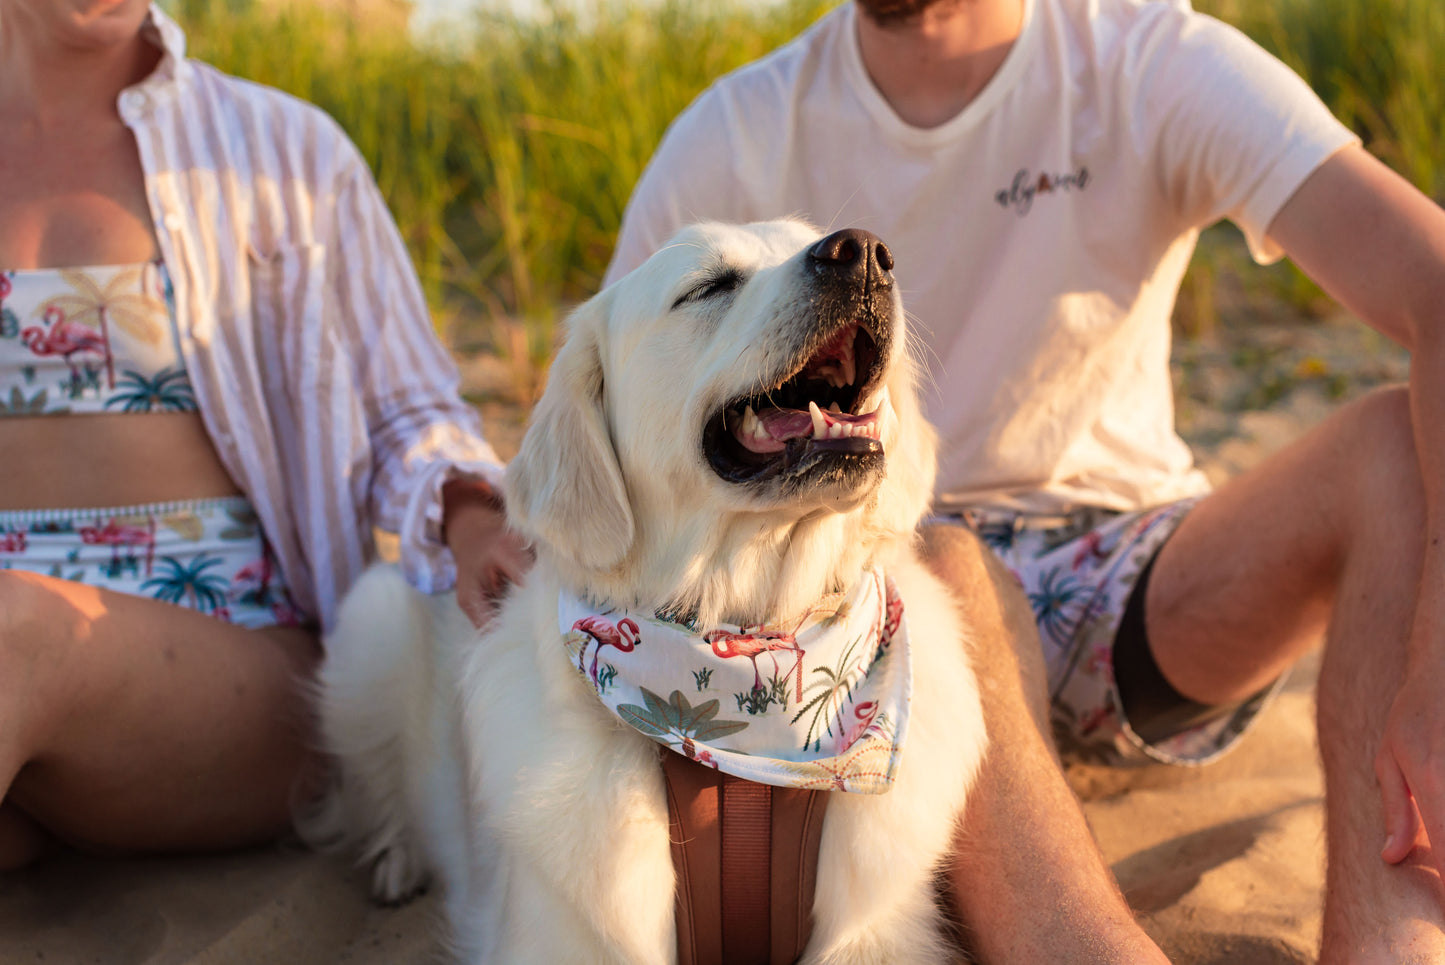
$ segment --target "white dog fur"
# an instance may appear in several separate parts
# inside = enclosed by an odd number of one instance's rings
[[[803,487],[786,498],[722,480],[702,456],[700,428],[728,400],[767,388],[759,379],[787,365],[784,331],[819,311],[802,282],[806,250],[820,235],[797,221],[745,226],[694,225],[642,266],[577,309],[505,488],[511,523],[537,545],[538,564],[482,635],[471,630],[450,597],[421,598],[391,568],[372,569],[347,598],[318,685],[324,738],[340,765],[340,787],[320,823],[343,827],[375,867],[373,890],[380,899],[400,900],[429,872],[442,880],[457,957],[469,963],[675,962],[674,879],[659,745],[610,716],[562,649],[556,613],[559,590],[648,612],[665,604],[696,611],[699,623],[779,621],[878,563],[893,577],[905,601],[914,666],[911,718],[895,787],[882,795],[835,793],[825,814],[812,933],[803,962],[904,964],[952,960],[940,932],[934,875],[947,850],[986,741],[961,618],[946,591],[914,556],[914,531],[929,502],[935,441],[920,413],[896,288],[888,292],[895,335],[882,378],[898,418],[882,420],[886,471],[856,491]],[[708,279],[732,271],[735,287],[688,300]]]

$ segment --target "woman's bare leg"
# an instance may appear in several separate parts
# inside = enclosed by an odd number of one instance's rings
[[[61,840],[84,849],[106,852],[140,852],[223,848],[263,841],[286,829],[294,790],[309,758],[310,723],[301,682],[310,676],[320,654],[316,636],[297,629],[245,630],[193,611],[148,599],[27,573],[4,571],[0,573],[0,783],[6,805],[0,809],[0,867],[15,866],[35,856],[35,835],[25,833],[23,818]]]

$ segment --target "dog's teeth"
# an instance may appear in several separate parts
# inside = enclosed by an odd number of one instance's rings
[[[884,408],[890,406],[891,402],[888,386],[884,386],[877,397],[872,411],[882,413]]]
[[[771,434],[761,419],[754,415],[754,438],[762,440],[771,438]]]
[[[826,380],[831,387],[838,388],[851,385],[851,380],[846,378],[844,373],[837,368],[830,366],[826,373]]]
[[[896,414],[891,404],[891,399],[886,386],[880,395],[879,405],[876,410],[877,416],[876,424],[880,439],[885,424],[893,424],[897,422]]]
[[[843,437],[845,433],[845,425],[842,423],[835,423],[830,428],[829,433],[829,437],[833,439],[838,439]]]
[[[809,412],[812,420],[813,434],[813,438],[828,438],[828,423],[822,412],[815,401],[809,401]]]
[[[746,407],[743,417],[741,431],[741,438],[766,439],[770,438],[770,434],[751,406]]]
[[[838,403],[835,401],[830,406],[828,410],[829,413],[837,415],[841,415],[842,411]]]
[[[851,350],[840,361],[842,367],[843,385],[853,385],[856,378],[856,362]]]

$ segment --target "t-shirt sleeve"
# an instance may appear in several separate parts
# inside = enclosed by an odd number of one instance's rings
[[[1160,190],[1175,213],[1189,226],[1203,226],[1227,217],[1242,229],[1254,259],[1262,264],[1276,261],[1283,253],[1265,234],[1276,215],[1305,179],[1333,154],[1359,139],[1333,116],[1303,79],[1236,29],[1205,15],[1160,4],[1130,45],[1124,68],[1132,101],[1128,107],[1140,139],[1152,147]]]
[[[733,163],[734,147],[730,141],[730,111],[716,88],[706,91],[673,121],[634,189],[627,206],[604,284],[609,284],[636,268],[684,226],[703,220],[743,221],[748,219],[741,208],[739,185]]]

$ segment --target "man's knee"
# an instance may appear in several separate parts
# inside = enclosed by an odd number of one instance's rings
[[[986,685],[996,678],[1015,676],[1021,680],[1031,713],[1047,731],[1047,682],[1038,630],[1032,609],[1016,577],[978,537],[963,527],[945,524],[925,527],[921,532],[923,557],[932,572],[950,591],[979,643],[973,652],[976,669]]]
[[[1356,499],[1365,511],[1375,511],[1389,505],[1392,516],[1416,510],[1423,512],[1423,494],[1408,387],[1400,385],[1383,388],[1367,394],[1349,407],[1348,446],[1344,456],[1357,481]]]
[[[943,524],[924,527],[921,533],[923,558],[934,575],[947,586],[967,612],[979,606],[999,607],[1007,626],[1037,640],[1037,631],[1033,614],[1017,578],[1004,564],[975,534],[960,526]]]
[[[1029,618],[1027,622],[1032,624],[1032,617],[1018,579],[977,535],[962,526],[941,524],[924,527],[921,532],[923,558],[930,569],[965,604],[983,594],[990,598],[999,597],[1007,603],[1021,603]]]
[[[969,592],[988,576],[986,559],[993,555],[972,532],[958,525],[938,524],[923,527],[921,531],[922,556],[932,572],[948,586],[956,591]]]

